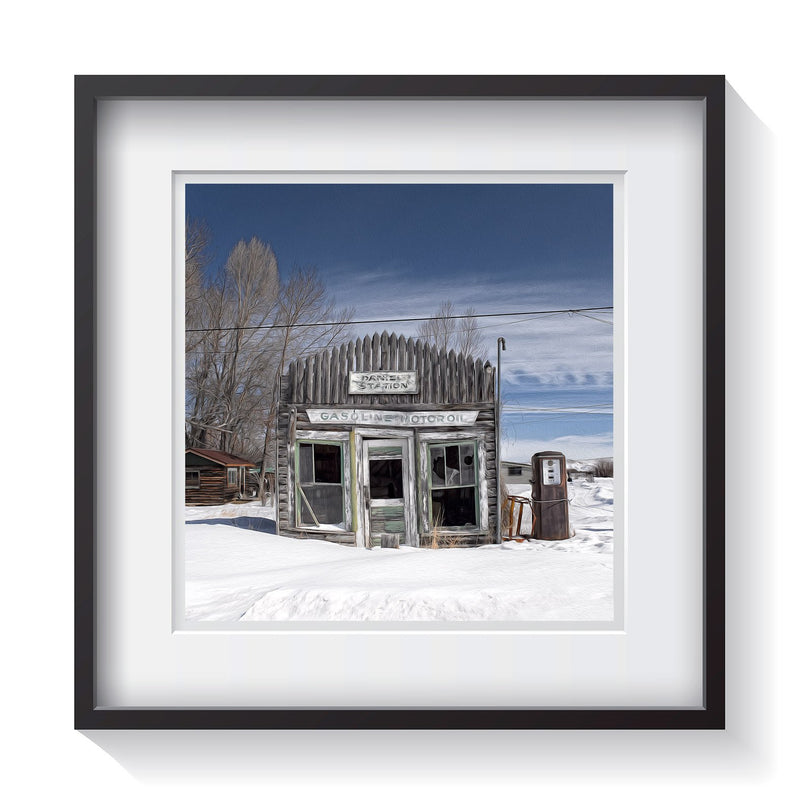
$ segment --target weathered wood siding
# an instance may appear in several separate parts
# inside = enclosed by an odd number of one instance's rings
[[[366,407],[375,406],[393,407],[406,404],[444,407],[453,404],[494,402],[494,369],[480,361],[453,351],[437,350],[427,343],[384,332],[333,349],[329,352],[317,353],[291,363],[282,383],[282,400],[287,403]],[[348,376],[350,371],[367,372],[392,371],[417,371],[419,376],[419,390],[417,394],[402,394],[352,395],[348,393]]]
[[[438,428],[373,428],[369,434],[382,437],[414,436],[415,462],[418,471],[428,465],[423,454],[434,432],[442,439],[475,439],[482,464],[481,510],[489,521],[478,525],[471,533],[463,528],[453,535],[453,543],[467,545],[491,542],[495,527],[496,509],[495,489],[496,485],[494,387],[494,368],[482,361],[450,351],[438,350],[424,342],[385,332],[297,360],[290,364],[281,381],[281,395],[278,416],[277,478],[278,484],[278,524],[280,532],[289,531],[296,535],[330,539],[343,542],[355,542],[355,534],[298,533],[294,522],[294,469],[291,451],[295,438],[307,438],[305,434],[315,431],[323,439],[326,432],[341,432],[350,428],[342,423],[310,423],[307,411],[320,406],[330,408],[384,409],[396,411],[478,410],[477,421],[467,429],[463,426],[449,430]],[[419,384],[417,394],[348,394],[349,371],[368,372],[393,371],[417,371]],[[417,500],[420,524],[420,545],[430,544],[427,502]],[[353,517],[357,519],[360,508],[360,490],[352,489]]]
[[[219,465],[204,465],[198,464],[190,466],[187,462],[186,470],[199,471],[200,475],[200,489],[185,488],[185,505],[220,505],[236,499],[239,491],[238,486],[227,486],[227,468]]]

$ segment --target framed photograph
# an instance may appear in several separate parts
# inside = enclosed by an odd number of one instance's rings
[[[611,729],[724,729],[724,78],[713,76],[78,76],[75,83],[76,341],[75,725],[77,729]]]

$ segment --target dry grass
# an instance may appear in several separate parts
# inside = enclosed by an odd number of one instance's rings
[[[442,525],[442,516],[441,513],[434,517],[430,538],[430,549],[436,549],[458,547],[461,541],[458,534],[449,533],[443,530]]]
[[[595,462],[595,471],[594,473],[595,477],[613,477],[613,459],[609,458],[601,459]]]
[[[510,521],[510,508],[501,504],[501,531],[506,534]],[[507,484],[501,479],[500,488],[500,496],[499,501],[505,502],[509,494]]]

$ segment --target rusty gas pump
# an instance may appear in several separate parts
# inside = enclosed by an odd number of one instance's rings
[[[567,473],[565,456],[561,453],[546,451],[537,453],[532,456],[532,505],[534,517],[533,538],[541,540],[563,540],[569,538],[569,515],[567,491]]]

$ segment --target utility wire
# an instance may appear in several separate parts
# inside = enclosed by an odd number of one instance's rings
[[[611,326],[613,326],[613,321],[604,320],[596,317],[587,315],[581,311],[577,310],[573,312],[586,318]]]
[[[568,417],[584,415],[598,416],[613,415],[614,411],[610,409],[600,410],[581,410],[559,409],[553,409],[551,410],[529,410],[502,412],[506,417],[522,417],[524,422],[528,416],[543,416]]]
[[[604,414],[609,413],[609,410],[597,410],[600,409],[612,409],[612,404],[600,404],[592,406],[558,407],[546,408],[540,407],[536,408],[519,406],[503,406],[503,413],[569,413]]]
[[[539,312],[533,313],[523,318],[507,322],[503,322],[501,326],[508,327],[512,325],[534,321],[540,321],[545,318],[554,317],[563,313],[563,311],[556,311],[549,313],[543,313]],[[241,354],[250,348],[250,344],[239,350],[216,350],[208,348],[192,350],[188,350],[185,354],[216,355]],[[493,323],[488,325],[475,326],[474,328],[454,330],[449,332],[448,336],[456,336],[465,333],[470,333],[499,326]],[[503,364],[509,366],[529,366],[529,361],[512,361]],[[416,335],[411,337],[418,340],[435,342],[435,338]],[[302,352],[300,356],[321,351],[316,347]],[[447,317],[437,317],[436,321],[445,318],[469,318],[469,315],[462,315]],[[511,316],[516,314],[509,313],[507,314],[481,314],[485,316]],[[261,349],[261,345],[257,342],[251,346]],[[184,332],[206,332],[199,330],[187,330]],[[384,320],[396,322],[406,320],[400,319],[394,320]],[[274,325],[278,328],[291,325]],[[216,328],[222,331],[226,328]],[[240,328],[229,328],[235,330]],[[360,322],[352,322],[356,324]]]
[[[563,311],[555,311],[549,314],[545,314],[540,312],[532,313],[524,318],[502,323],[502,326],[506,327],[515,324],[529,322],[535,317],[545,318],[547,316],[553,316],[558,315]],[[475,330],[489,329],[499,325],[493,324],[478,326],[471,328]],[[470,332],[473,330],[460,330],[452,332],[453,335],[466,332]],[[517,315],[515,314],[505,314],[508,315]]]
[[[444,316],[428,316],[382,319],[374,319],[350,321],[298,323],[290,324],[276,324],[230,327],[219,327],[186,329],[185,333],[200,332],[232,331],[305,327],[344,327],[352,325],[444,320],[453,319],[476,318],[490,318],[514,316],[532,316],[550,314],[580,314],[584,312],[613,310],[613,306],[602,306],[571,309],[560,309],[479,314],[479,313]]]

